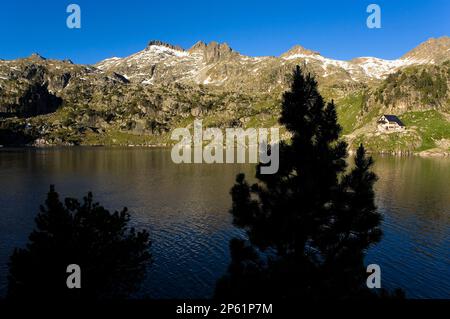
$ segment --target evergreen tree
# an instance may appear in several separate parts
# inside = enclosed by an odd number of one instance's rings
[[[91,192],[85,197],[81,205],[76,199],[67,198],[63,204],[60,200],[52,185],[45,204],[35,219],[37,228],[30,234],[26,249],[16,249],[10,258],[8,282],[8,297],[12,299],[46,299],[53,300],[123,298],[136,291],[145,274],[146,266],[151,262],[149,234],[145,231],[137,232],[132,228],[128,227],[130,216],[126,208],[119,212],[111,213],[94,201]],[[69,289],[66,284],[67,277],[71,274],[66,272],[67,266],[75,263],[81,267],[81,289]]]
[[[216,289],[216,297],[284,297],[288,298],[303,297],[311,298],[360,296],[371,295],[365,287],[366,276],[363,260],[367,248],[379,241],[381,236],[380,224],[381,218],[375,207],[373,185],[377,178],[371,170],[373,160],[365,154],[364,149],[361,145],[355,158],[355,167],[347,173],[347,144],[339,139],[341,128],[337,122],[337,117],[334,102],[325,103],[318,91],[317,83],[311,75],[304,75],[298,66],[294,71],[290,91],[284,93],[280,121],[292,135],[290,143],[280,142],[280,168],[276,174],[268,175],[256,174],[258,183],[249,186],[243,174],[238,175],[231,192],[233,204],[231,210],[234,225],[245,230],[248,236],[248,241],[233,239],[230,245],[232,260],[226,275],[219,280]]]

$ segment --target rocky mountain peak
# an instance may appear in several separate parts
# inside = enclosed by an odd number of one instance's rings
[[[34,60],[38,60],[42,61],[47,59],[45,58],[39,54],[38,53],[34,53],[30,55],[29,58],[30,59]]]
[[[299,57],[304,56],[311,56],[320,55],[320,53],[318,52],[307,49],[302,46],[298,45],[296,45],[293,47],[288,51],[281,55],[282,58],[287,58],[297,56]]]
[[[207,45],[206,43],[202,41],[199,41],[197,42],[188,50],[189,52],[202,51],[207,47]]]
[[[203,55],[206,63],[213,63],[225,58],[228,58],[237,54],[237,53],[233,51],[227,43],[220,43],[213,41],[207,44],[199,40],[194,46],[189,49],[189,52],[201,52]]]
[[[438,64],[448,60],[450,60],[450,37],[445,36],[438,38],[431,38],[410,51],[401,58],[404,60],[408,60],[417,61],[423,63],[436,63]]]
[[[193,45],[188,51],[206,50],[204,49],[213,50],[218,49],[224,52],[229,52],[233,51],[227,43],[221,43],[214,41],[209,42],[211,43],[206,43],[202,41],[199,41]]]
[[[184,49],[182,47],[173,45],[162,41],[156,40],[152,40],[148,43],[147,48],[148,49],[153,46],[160,46],[169,48],[175,50],[180,51],[184,51]]]

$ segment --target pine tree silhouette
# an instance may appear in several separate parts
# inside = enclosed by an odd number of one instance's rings
[[[67,198],[63,204],[60,200],[52,185],[45,203],[35,220],[37,228],[30,234],[26,249],[16,249],[10,258],[8,282],[8,297],[12,299],[33,299],[60,300],[83,299],[90,300],[128,297],[132,293],[136,291],[145,274],[146,266],[151,262],[149,233],[145,231],[137,232],[132,228],[128,227],[130,216],[126,208],[119,212],[111,213],[94,201],[91,192],[85,197],[81,205],[76,199]],[[69,289],[66,283],[67,277],[71,274],[65,273],[69,264],[78,264],[81,269],[81,289]]]
[[[373,162],[372,157],[367,157],[361,144],[354,159],[355,167],[347,172],[347,144],[339,139],[341,128],[337,122],[337,117],[334,102],[325,103],[318,91],[317,83],[311,75],[304,76],[298,65],[293,74],[291,89],[283,95],[282,110],[279,122],[286,127],[292,136],[290,143],[280,142],[280,167],[278,173],[271,175],[256,174],[258,182],[250,186],[246,181],[244,174],[239,174],[231,193],[233,203],[231,211],[234,225],[245,230],[248,236],[248,241],[233,239],[230,244],[232,260],[226,275],[217,282],[216,297],[221,298],[302,298],[342,298],[372,296],[365,284],[366,276],[363,260],[366,250],[381,239],[380,223],[382,218],[375,207],[373,185],[377,178],[371,170]]]

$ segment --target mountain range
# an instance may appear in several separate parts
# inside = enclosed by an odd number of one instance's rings
[[[150,41],[145,49],[130,56],[121,58],[113,57],[91,65],[74,64],[69,60],[46,59],[37,54],[18,60],[0,60],[0,144],[71,145],[85,144],[114,145],[169,145],[171,128],[191,125],[194,118],[203,118],[205,125],[223,127],[233,126],[252,127],[277,125],[282,93],[288,88],[292,69],[297,65],[316,76],[323,97],[335,100],[341,125],[351,148],[363,141],[372,151],[401,153],[426,152],[445,154],[450,151],[450,36],[428,40],[396,60],[386,60],[373,57],[361,57],[346,61],[332,59],[298,45],[279,56],[251,57],[240,54],[225,43],[210,43],[198,42],[190,48],[186,49],[159,41]],[[407,126],[407,131],[383,134],[376,131],[376,119],[382,114],[397,114]]]
[[[269,72],[278,77],[274,83],[266,83],[267,86],[276,86],[279,82],[284,80],[282,71],[285,67],[289,68],[298,63],[310,66],[317,76],[323,78],[336,78],[350,82],[365,82],[375,79],[382,79],[402,68],[413,65],[439,64],[449,59],[450,37],[438,39],[431,39],[397,60],[386,60],[370,57],[364,57],[356,58],[350,61],[341,61],[323,57],[320,53],[306,49],[301,46],[297,45],[279,57],[253,57],[245,56],[231,49],[226,43],[220,44],[216,42],[209,43],[199,42],[187,50],[157,41],[151,41],[144,50],[125,58],[109,58],[94,65],[99,69],[105,71],[111,71],[121,74],[132,82],[144,84],[179,82],[189,84],[199,84],[220,86],[243,89],[255,89],[254,81],[260,82],[259,78]]]

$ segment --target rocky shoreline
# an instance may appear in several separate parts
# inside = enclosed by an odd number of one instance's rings
[[[170,148],[171,146],[166,143],[146,144],[115,144],[111,145],[97,144],[90,144],[76,145],[67,143],[59,144],[49,144],[38,142],[39,143],[27,144],[3,145],[0,144],[0,149],[15,148],[47,148],[70,147],[96,147],[139,148]],[[387,151],[373,152],[368,151],[369,154],[376,155],[386,156],[407,157],[417,156],[418,157],[429,158],[433,157],[438,158],[450,158],[450,151],[446,151],[438,148],[431,149],[422,151],[405,151],[391,152]],[[357,153],[353,150],[348,150],[348,153],[351,157]]]

